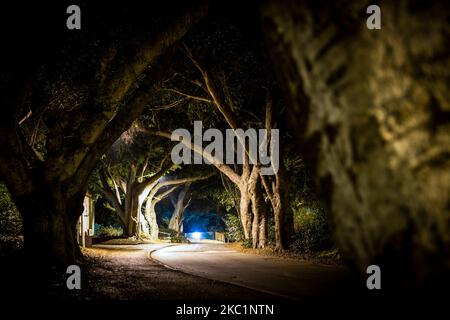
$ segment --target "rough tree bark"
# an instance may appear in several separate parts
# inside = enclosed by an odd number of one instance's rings
[[[148,196],[146,202],[145,208],[145,212],[144,216],[149,228],[149,235],[148,235],[151,240],[158,240],[159,228],[157,221],[156,212],[155,207],[157,203],[165,198],[172,192],[176,189],[176,186],[169,189],[157,196]]]
[[[178,234],[183,232],[183,227],[184,213],[187,208],[189,205],[189,201],[185,204],[185,199],[190,187],[190,185],[188,182],[181,190],[178,194],[177,197],[176,201],[171,202],[173,203],[174,209],[173,213],[169,222],[169,229],[173,230],[178,233]]]
[[[410,0],[381,2],[382,30],[370,30],[366,28],[366,9],[371,2],[360,0],[346,3],[307,1],[266,1],[261,9],[261,20],[268,46],[287,104],[292,127],[298,138],[308,165],[314,174],[331,218],[337,244],[341,252],[363,274],[369,264],[380,264],[386,286],[414,286],[435,280],[441,285],[448,270],[450,239],[450,103],[450,95],[449,4],[437,1],[417,2]]]

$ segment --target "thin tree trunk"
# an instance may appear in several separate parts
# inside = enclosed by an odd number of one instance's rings
[[[251,221],[251,201],[250,196],[248,192],[246,184],[241,188],[240,189],[241,194],[240,201],[240,219],[242,224],[244,236],[245,239],[250,239]]]
[[[253,215],[252,228],[252,242],[253,248],[264,248],[266,245],[266,207],[264,201],[260,178],[260,171],[258,166],[254,166],[249,181],[249,192],[251,200],[252,211]]]
[[[261,248],[265,248],[267,245],[267,211],[264,203],[264,208],[265,208],[262,212],[259,223],[259,247]]]

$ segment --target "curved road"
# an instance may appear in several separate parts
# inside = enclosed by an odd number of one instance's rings
[[[149,253],[171,244],[95,244],[92,248],[85,249],[86,261],[83,266],[84,274],[82,278],[82,290],[74,293],[70,292],[69,297],[65,297],[68,291],[64,289],[53,293],[55,297],[74,298],[85,300],[109,299],[128,300],[154,300],[158,301],[177,300],[184,301],[199,300],[203,301],[212,300],[272,300],[274,296],[233,285],[187,274],[169,269],[149,258]]]
[[[287,298],[299,300],[310,300],[336,297],[340,296],[348,290],[348,272],[346,268],[339,266],[330,266],[295,260],[242,253],[228,248],[225,244],[213,243],[195,243],[193,244],[174,245],[155,250],[151,253],[151,257],[168,267],[176,270],[214,280],[221,281],[272,294]]]

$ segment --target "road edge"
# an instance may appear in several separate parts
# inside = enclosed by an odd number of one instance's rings
[[[153,253],[164,249],[172,245],[169,245],[162,248],[155,249],[148,251],[147,255],[148,259],[170,270],[180,272],[184,274],[201,278],[218,282],[232,285],[244,288],[250,290],[255,291],[274,296],[280,298],[286,299],[290,301],[301,301],[301,299],[277,293],[262,289],[231,281],[227,281],[211,277],[207,277],[193,272],[188,271],[168,265],[154,257]],[[177,243],[172,246],[178,245]]]

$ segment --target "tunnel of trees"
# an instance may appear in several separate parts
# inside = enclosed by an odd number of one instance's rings
[[[5,38],[7,45],[1,64],[0,169],[3,199],[8,191],[15,207],[7,210],[7,216],[17,209],[23,221],[24,249],[31,258],[48,265],[66,266],[82,255],[75,238],[75,225],[83,209],[83,199],[87,191],[96,194],[103,209],[114,213],[115,222],[126,236],[158,238],[158,224],[181,234],[183,223],[195,223],[195,212],[215,211],[219,220],[209,223],[242,230],[241,238],[254,248],[291,249],[300,243],[305,247],[305,233],[314,232],[321,234],[318,246],[336,247],[347,263],[363,275],[368,264],[380,264],[395,285],[412,286],[434,283],[436,275],[448,274],[450,239],[450,88],[449,5],[435,1],[383,1],[383,32],[368,30],[365,25],[367,0],[333,2],[268,0],[249,4],[237,12],[231,4],[202,1],[163,4],[143,13],[138,4],[116,8],[87,6],[80,32],[55,29],[62,6],[56,6],[44,15],[55,18],[40,20],[40,7],[30,7],[16,33]],[[276,175],[262,175],[260,164],[221,165],[211,154],[207,159],[212,165],[175,165],[169,156],[176,142],[170,141],[171,132],[178,128],[192,129],[198,119],[205,129],[280,129],[280,166]],[[312,231],[299,226],[309,210],[319,219]],[[205,151],[186,143],[194,156]],[[139,221],[146,221],[148,228],[141,228]],[[163,217],[156,214],[156,209],[166,212]]]

